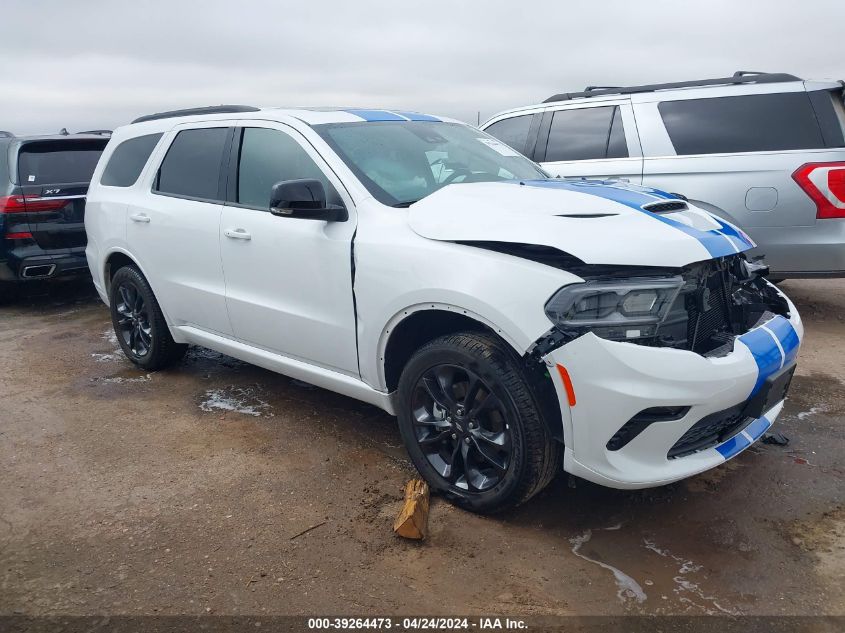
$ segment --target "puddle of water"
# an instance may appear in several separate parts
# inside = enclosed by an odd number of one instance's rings
[[[103,331],[101,338],[112,346],[113,350],[109,352],[97,352],[89,354],[98,362],[108,362],[118,360],[124,358],[125,356],[119,345],[116,333],[114,331],[111,327]]]
[[[101,379],[100,382],[110,384],[144,383],[151,381],[152,377],[150,373],[139,376],[115,376]]]
[[[638,603],[646,602],[647,596],[638,582],[630,576],[619,569],[609,564],[587,556],[580,552],[583,545],[590,541],[593,535],[592,530],[588,530],[580,535],[569,539],[572,546],[572,553],[586,561],[593,563],[611,572],[613,575],[618,588],[617,597],[624,603],[630,600],[634,600]],[[622,525],[618,525],[608,528],[604,530],[618,530]]]
[[[205,398],[199,404],[200,409],[207,412],[220,411],[229,411],[257,417],[265,416],[270,417],[274,416],[271,405],[259,397],[257,387],[227,387],[220,389],[213,389],[205,391]]]
[[[687,557],[680,556],[657,544],[653,539],[643,538],[635,527],[614,526],[590,530],[569,539],[572,553],[580,558],[600,567],[611,573],[617,589],[616,596],[626,609],[638,613],[706,615],[741,615],[741,611],[728,606],[724,597],[714,595],[702,585],[707,576],[705,568]]]
[[[671,578],[673,586],[671,590],[680,603],[686,605],[691,610],[708,615],[741,615],[740,611],[720,605],[717,598],[706,593],[695,580],[691,579],[690,575],[700,572],[702,567],[691,560],[675,555],[667,549],[657,546],[653,540],[643,539],[643,545],[646,549],[671,562],[671,566],[675,571]]]

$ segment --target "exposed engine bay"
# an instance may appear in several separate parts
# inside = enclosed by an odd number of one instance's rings
[[[624,338],[625,328],[621,326],[616,332],[611,328],[579,327],[560,323],[538,342],[534,351],[542,355],[589,331],[604,337],[641,345],[689,350],[705,356],[717,356],[729,353],[735,338],[775,315],[789,316],[789,305],[780,293],[764,279],[769,269],[761,264],[750,261],[742,253],[691,264],[682,268],[611,266],[587,264],[573,256],[550,247],[508,243],[475,242],[470,245],[509,254],[566,270],[584,279],[586,284],[598,282],[607,283],[613,280],[634,281],[647,278],[650,282],[675,279],[680,287],[659,321],[647,335]]]

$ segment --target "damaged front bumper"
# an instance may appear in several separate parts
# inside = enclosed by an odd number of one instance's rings
[[[793,303],[772,287],[788,303],[788,315],[769,314],[748,331],[732,339],[732,348],[710,356],[687,350],[640,345],[603,339],[589,332],[541,356],[554,383],[560,404],[565,448],[564,469],[569,473],[600,484],[616,488],[642,488],[670,483],[717,466],[747,448],[765,432],[780,413],[803,334],[803,326]]]

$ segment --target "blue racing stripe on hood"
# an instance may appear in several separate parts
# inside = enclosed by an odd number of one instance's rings
[[[706,231],[698,229],[668,217],[652,213],[643,209],[644,205],[659,199],[676,199],[677,197],[662,191],[628,184],[621,186],[617,182],[580,180],[527,180],[520,183],[529,186],[563,189],[600,197],[619,203],[646,214],[650,217],[683,232],[699,241],[713,258],[727,256],[754,247],[754,244],[750,242],[734,228],[711,214],[712,219],[721,225],[721,230]]]

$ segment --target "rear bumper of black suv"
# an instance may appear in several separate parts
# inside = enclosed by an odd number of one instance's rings
[[[24,282],[58,278],[81,277],[90,275],[84,249],[75,250],[70,252],[37,255],[21,258],[10,255],[5,261],[0,259],[0,282]]]

